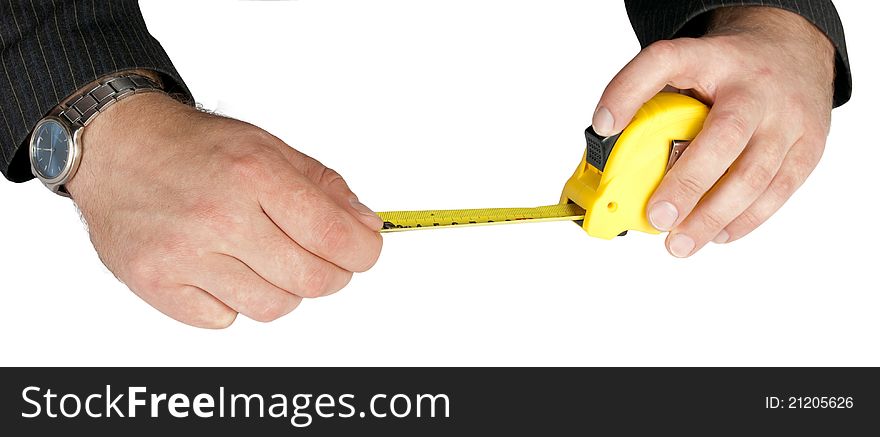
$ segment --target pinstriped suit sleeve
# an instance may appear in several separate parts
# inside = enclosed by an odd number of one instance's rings
[[[836,9],[831,0],[672,0],[668,1],[646,0],[624,0],[630,20],[640,44],[644,47],[656,41],[681,36],[699,36],[706,31],[706,12],[722,7],[731,6],[767,6],[785,9],[799,14],[812,23],[826,35],[836,48],[836,70],[834,100],[835,108],[845,103],[851,98],[852,82],[843,26]]]
[[[162,47],[148,32],[136,0],[0,0],[0,116],[0,170],[10,181],[21,182],[32,179],[25,145],[28,135],[37,122],[64,99],[98,77],[118,71],[134,69],[152,70],[160,74],[164,85],[173,93],[179,94],[185,100],[192,101],[191,95]]]

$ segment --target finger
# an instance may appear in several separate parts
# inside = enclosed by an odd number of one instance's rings
[[[629,123],[636,112],[649,100],[668,85],[681,89],[697,89],[699,94],[708,95],[712,93],[708,85],[703,85],[709,78],[707,71],[712,62],[707,62],[697,41],[686,37],[673,40],[663,40],[646,47],[613,78],[605,89],[594,113],[592,122],[594,130],[601,135],[606,136],[617,134]]]
[[[210,294],[197,287],[185,285],[176,285],[155,289],[143,289],[136,287],[132,287],[133,291],[146,302],[164,314],[180,322],[196,327],[212,329],[221,329],[230,326],[234,321],[238,313]]]
[[[822,155],[824,141],[805,137],[794,144],[789,151],[778,172],[762,195],[750,206],[724,229],[724,234],[718,236],[716,242],[721,243],[732,242],[745,236],[762,224],[781,208],[782,206],[804,182],[818,163]]]
[[[793,140],[793,133],[777,130],[763,130],[755,133],[746,149],[728,171],[699,203],[681,224],[671,231],[666,241],[667,247],[672,255],[679,257],[686,257],[694,253],[719,234],[731,222],[750,206],[765,190],[778,171]]]
[[[376,261],[381,250],[382,240],[378,233],[369,229],[350,213],[341,207],[317,186],[300,173],[288,166],[278,166],[278,170],[261,184],[258,195],[259,201],[263,209],[275,224],[302,247],[312,253],[348,271],[359,272],[368,270]]]
[[[298,306],[302,298],[286,292],[264,280],[240,260],[227,255],[213,253],[205,256],[200,259],[192,285],[203,289],[234,310],[254,320],[265,322],[271,321],[289,313]]]
[[[323,259],[304,249],[291,239],[263,214],[248,222],[249,238],[236,238],[228,243],[235,246],[235,255],[257,274],[278,288],[301,297],[310,298],[331,294],[343,288],[351,279],[353,274]]]
[[[359,200],[357,195],[353,193],[344,179],[335,171],[325,166],[315,159],[284,144],[280,147],[288,161],[292,165],[304,174],[330,196],[338,204],[351,213],[370,229],[376,231],[382,228],[384,222],[377,214]]]
[[[720,96],[706,119],[703,128],[675,165],[663,179],[648,203],[648,219],[655,228],[662,231],[669,231],[679,224],[693,209],[697,203],[721,177],[743,150],[755,131],[763,115],[759,101],[744,91],[731,91],[728,95]]]

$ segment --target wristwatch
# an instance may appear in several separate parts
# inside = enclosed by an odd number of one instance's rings
[[[64,185],[71,180],[77,171],[82,155],[81,137],[84,127],[100,113],[114,103],[133,94],[152,91],[161,91],[160,86],[147,77],[135,74],[124,74],[105,77],[84,88],[88,91],[77,93],[64,101],[47,116],[39,121],[31,134],[29,145],[29,154],[32,174],[48,188],[59,195],[70,197]]]

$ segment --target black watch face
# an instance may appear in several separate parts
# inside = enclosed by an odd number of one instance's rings
[[[60,176],[68,165],[71,143],[68,131],[57,121],[49,119],[42,123],[33,134],[31,158],[34,169],[38,172],[40,177],[51,180]]]

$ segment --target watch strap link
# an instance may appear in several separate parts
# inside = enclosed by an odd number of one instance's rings
[[[84,127],[99,113],[117,101],[132,94],[150,91],[161,91],[160,86],[146,77],[134,74],[129,75],[108,77],[101,80],[90,90],[61,105],[59,116],[69,122],[75,127]]]

